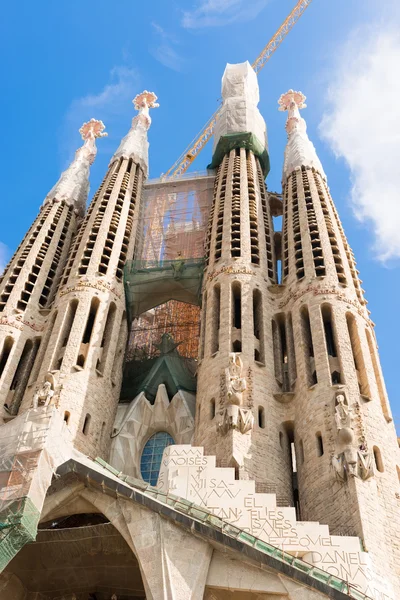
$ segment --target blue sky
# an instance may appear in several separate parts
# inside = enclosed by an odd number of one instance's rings
[[[157,92],[161,108],[154,111],[150,137],[150,169],[152,178],[167,170],[215,110],[220,96],[220,81],[226,62],[253,61],[294,5],[296,0],[154,0],[148,4],[132,0],[70,0],[33,2],[25,0],[3,6],[0,34],[3,91],[0,97],[2,143],[2,208],[0,226],[0,263],[10,256],[36,215],[45,196],[80,145],[79,126],[92,117],[104,120],[110,137],[98,141],[99,152],[91,175],[91,193],[95,191],[107,167],[109,158],[128,129],[134,113],[130,99],[144,88]],[[306,93],[308,108],[302,112],[323,165],[346,232],[355,253],[377,333],[384,372],[394,415],[400,428],[400,398],[397,385],[399,322],[397,317],[399,292],[400,220],[398,181],[400,150],[399,104],[400,14],[396,0],[334,0],[315,0],[260,74],[261,111],[267,122],[272,169],[267,182],[270,190],[279,190],[285,141],[284,114],[277,112],[277,98],[290,87]],[[203,170],[210,160],[211,147],[206,148],[194,164],[194,170]]]

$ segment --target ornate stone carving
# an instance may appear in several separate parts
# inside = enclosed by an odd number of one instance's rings
[[[84,141],[83,146],[76,151],[75,157],[71,164],[62,174],[59,180],[46,197],[44,204],[54,201],[59,202],[63,201],[69,204],[73,204],[80,215],[84,213],[89,190],[89,169],[96,156],[97,150],[95,142],[96,138],[107,136],[108,134],[104,132],[105,126],[103,122],[99,120],[92,119],[88,122],[83,124],[79,131]]]
[[[254,424],[254,417],[250,409],[240,407],[240,406],[231,404],[224,409],[222,421],[221,421],[218,426],[220,433],[226,434],[231,429],[235,429],[244,434],[251,430]]]
[[[229,365],[225,371],[226,377],[227,399],[229,404],[242,405],[243,397],[243,393],[247,387],[247,383],[245,377],[242,377],[243,364],[239,353],[229,353]]]
[[[46,376],[44,381],[41,386],[38,386],[35,391],[33,398],[32,405],[34,409],[38,408],[40,406],[47,406],[53,402],[54,393],[55,393],[54,389],[55,385],[54,377],[50,372]]]
[[[344,393],[341,391],[335,395],[335,419],[337,430],[337,446],[338,452],[332,456],[332,464],[339,478],[344,481],[350,477],[358,477],[365,480],[373,476],[372,456],[369,450],[364,435],[357,442],[354,430],[355,424],[355,416],[359,417],[356,404],[355,408],[349,407],[347,399]]]
[[[349,409],[346,397],[343,393],[338,393],[336,396],[335,415],[335,419],[338,431],[339,430],[345,427],[351,427],[351,409]]]
[[[300,115],[299,110],[306,107],[305,101],[306,97],[300,92],[295,91],[291,89],[286,93],[281,95],[278,101],[280,111],[288,111],[288,116],[285,128],[288,135],[288,139],[284,159],[283,178],[285,179],[294,171],[303,166],[307,166],[311,168],[315,168],[326,181],[326,176],[315,150],[314,146],[308,137],[306,122]]]
[[[127,135],[123,138],[117,150],[112,159],[111,164],[115,159],[122,158],[133,158],[142,168],[146,176],[148,168],[148,147],[147,132],[151,124],[151,119],[149,109],[158,107],[157,96],[152,92],[146,90],[134,98],[133,102],[135,109],[139,111],[139,114],[133,118],[131,128]]]
[[[225,371],[225,386],[226,390],[225,403],[225,407],[222,413],[222,420],[217,427],[221,433],[227,433],[229,429],[235,429],[244,434],[251,430],[254,424],[254,418],[251,409],[243,407],[243,393],[247,388],[246,378],[242,376],[243,364],[239,353],[229,353],[229,364]]]

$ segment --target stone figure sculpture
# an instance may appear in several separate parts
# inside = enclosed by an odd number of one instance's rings
[[[38,386],[33,397],[33,407],[35,410],[39,406],[48,406],[52,401],[54,394],[54,383],[50,373],[40,387]]]
[[[229,353],[229,365],[226,370],[226,376],[227,398],[229,404],[242,405],[243,393],[247,387],[246,379],[242,376],[243,364],[240,355],[237,353]]]
[[[347,399],[343,392],[339,392],[335,398],[335,420],[338,432],[337,437],[337,446],[338,452],[332,458],[332,464],[338,477],[343,481],[351,477],[358,477],[365,480],[373,475],[372,462],[372,457],[364,440],[358,448],[354,431],[353,412],[348,405]]]
[[[230,428],[238,430],[242,433],[246,433],[252,429],[254,424],[254,419],[251,409],[243,407],[243,393],[247,388],[246,378],[242,376],[243,367],[243,363],[239,353],[229,353],[229,365],[225,370],[226,392],[226,407],[223,413],[223,418],[219,425],[219,432],[226,434]]]
[[[336,424],[338,430],[339,430],[345,427],[351,427],[351,411],[348,406],[347,401],[345,397],[341,392],[336,396],[335,417]]]

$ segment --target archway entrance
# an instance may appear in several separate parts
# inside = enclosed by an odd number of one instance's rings
[[[36,542],[28,544],[17,554],[0,577],[0,600],[86,600],[109,600],[115,595],[118,600],[145,600],[144,588],[137,560],[127,544],[116,528],[100,514],[79,514],[56,519],[40,526]]]

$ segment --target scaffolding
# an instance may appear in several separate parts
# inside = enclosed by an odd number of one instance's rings
[[[129,360],[147,359],[158,355],[157,347],[164,333],[169,333],[179,345],[180,356],[187,358],[197,358],[200,323],[200,307],[202,274],[204,269],[205,241],[208,218],[212,202],[215,176],[212,172],[188,173],[179,179],[169,180],[158,179],[149,181],[144,188],[141,211],[137,228],[137,238],[134,261],[129,262],[125,268],[125,287],[132,324],[128,352]],[[165,288],[170,289],[169,299]]]

